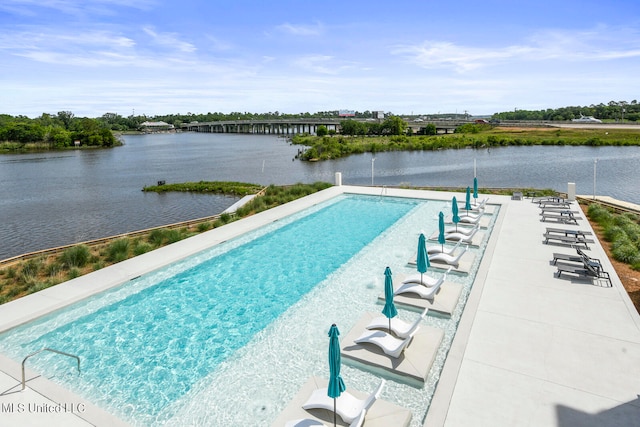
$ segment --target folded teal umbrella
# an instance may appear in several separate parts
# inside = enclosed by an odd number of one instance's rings
[[[394,292],[393,287],[392,277],[392,273],[389,267],[386,267],[384,274],[385,276],[385,304],[383,308],[382,312],[389,320],[389,333],[391,333],[391,318],[397,316],[397,311],[393,301]]]
[[[426,240],[424,234],[421,233],[419,237],[418,243],[417,254],[417,269],[421,274],[421,284],[422,282],[422,276],[427,270],[430,265],[428,254],[426,248]]]
[[[453,215],[452,220],[454,223],[456,227],[456,232],[457,230],[457,224],[460,220],[459,216],[458,215],[458,205],[456,197],[454,196],[452,200],[452,213]]]
[[[471,210],[470,197],[470,187],[467,187],[466,190],[466,195],[465,208],[467,211]]]
[[[444,215],[442,211],[440,211],[439,214],[439,227],[438,242],[441,244],[442,248],[442,252],[444,252],[443,247],[444,243],[446,242],[445,235],[445,230]],[[427,259],[428,261],[428,256]]]
[[[329,397],[334,399],[334,427],[336,424],[336,398],[340,396],[342,392],[346,390],[346,387],[340,374],[341,364],[340,345],[338,337],[340,333],[336,325],[333,323],[328,334],[330,338],[329,345],[329,365],[330,371],[328,388],[327,392]]]
[[[478,194],[478,184],[477,177],[474,177],[473,190],[474,206],[477,202]]]

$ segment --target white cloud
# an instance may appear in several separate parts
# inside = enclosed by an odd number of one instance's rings
[[[276,27],[279,30],[286,33],[298,36],[321,36],[324,32],[324,26],[318,22],[312,25],[297,25],[288,23],[282,24]]]
[[[640,56],[640,38],[635,30],[600,28],[581,32],[562,30],[546,30],[535,33],[524,43],[499,47],[465,46],[443,41],[428,41],[415,45],[402,45],[393,49],[391,53],[403,57],[408,61],[426,69],[449,68],[461,73],[511,62],[538,62],[550,60],[571,61],[603,61],[636,57]]]
[[[336,74],[337,72],[336,68],[332,67],[331,61],[333,60],[333,57],[325,55],[309,55],[307,56],[303,56],[296,59],[293,62],[294,65],[305,70],[323,74]]]
[[[44,8],[58,11],[65,14],[77,16],[89,14],[108,15],[113,15],[112,8],[116,6],[145,10],[156,4],[156,0],[138,0],[134,1],[124,0],[85,0],[81,1],[75,0],[3,0],[0,3],[0,9],[12,14],[24,16],[34,16],[38,15],[37,9]]]
[[[532,53],[533,49],[524,47],[515,46],[498,49],[493,49],[464,46],[459,46],[449,42],[424,42],[423,44],[415,46],[405,46],[397,48],[392,51],[393,54],[404,56],[410,61],[424,68],[452,68],[459,72],[465,72],[517,57],[522,57]]]
[[[156,32],[153,28],[149,27],[144,27],[143,31],[150,36],[155,43],[162,46],[172,49],[178,50],[182,52],[188,53],[196,51],[196,48],[193,44],[179,40],[178,35],[174,33],[160,33]]]
[[[227,51],[233,49],[233,44],[219,38],[209,35],[207,37],[206,35],[207,44],[212,50],[221,51]]]

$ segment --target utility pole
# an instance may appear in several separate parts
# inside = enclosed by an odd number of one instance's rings
[[[372,157],[371,162],[371,184],[373,187],[374,183],[374,167],[375,157]]]
[[[593,200],[597,199],[596,198],[596,176],[597,158],[594,160],[594,164],[593,181]]]

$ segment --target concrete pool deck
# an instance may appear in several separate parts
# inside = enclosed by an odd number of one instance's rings
[[[640,425],[640,318],[599,242],[591,245],[588,254],[603,261],[603,268],[611,273],[613,288],[588,282],[554,277],[555,267],[550,264],[554,252],[573,253],[572,249],[544,243],[542,236],[549,223],[541,222],[537,204],[504,196],[490,196],[489,203],[502,205],[441,376],[424,425],[433,426],[625,426]],[[344,192],[448,200],[459,193],[339,186],[157,250],[0,306],[0,332],[153,270]],[[27,370],[27,389],[20,393],[20,364],[0,355],[0,419],[14,425],[48,426],[55,425],[127,425],[104,411]],[[562,228],[591,229],[584,218],[578,227],[569,225]],[[57,403],[68,405],[56,411]],[[37,410],[29,411],[29,403]]]

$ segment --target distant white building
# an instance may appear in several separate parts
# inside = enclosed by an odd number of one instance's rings
[[[376,119],[384,119],[385,117],[384,111],[373,111],[373,118]]]
[[[594,116],[583,116],[582,113],[580,118],[578,118],[572,119],[572,122],[585,123],[602,123],[602,121],[593,117]]]
[[[169,124],[163,121],[154,122],[146,121],[140,125],[141,130],[148,132],[156,132],[174,130],[174,125]]]

